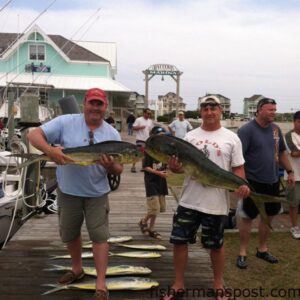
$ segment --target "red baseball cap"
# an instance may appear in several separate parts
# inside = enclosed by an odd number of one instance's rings
[[[101,101],[106,104],[108,103],[107,101],[107,97],[105,91],[101,90],[103,89],[96,88],[92,88],[86,91],[85,98],[84,98],[88,103],[88,101],[97,100]]]

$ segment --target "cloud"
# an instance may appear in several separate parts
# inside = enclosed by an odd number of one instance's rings
[[[166,63],[174,65],[183,72],[181,79],[181,94],[190,109],[196,109],[196,100],[207,92],[220,93],[232,100],[232,110],[242,112],[243,99],[259,93],[277,99],[279,111],[288,111],[292,108],[299,108],[299,78],[298,73],[300,61],[299,55],[300,37],[299,33],[300,23],[300,8],[296,1],[213,0],[193,1],[115,1],[77,1],[73,6],[66,4],[71,2],[59,1],[37,21],[38,25],[47,33],[58,34],[75,39],[116,42],[118,49],[118,72],[117,79],[132,89],[144,95],[143,70],[156,63]],[[25,28],[41,10],[10,7],[3,16],[11,16],[5,19],[0,14],[2,31],[17,31],[17,15],[19,15],[19,28]],[[160,77],[154,77],[150,82],[149,90],[151,98],[155,99],[159,95],[176,90],[175,82],[166,76],[163,82]],[[86,27],[73,36],[100,6],[99,20],[94,19],[94,25],[84,34]],[[79,8],[80,2],[85,4]]]

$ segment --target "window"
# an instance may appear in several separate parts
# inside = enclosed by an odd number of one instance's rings
[[[45,59],[45,46],[43,45],[30,45],[29,48],[29,56],[30,60],[37,60],[44,61]]]

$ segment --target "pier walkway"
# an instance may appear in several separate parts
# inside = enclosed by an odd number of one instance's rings
[[[42,296],[50,287],[42,286],[46,284],[55,283],[62,273],[55,271],[44,271],[51,264],[70,265],[68,259],[50,260],[51,255],[60,255],[68,253],[58,235],[57,216],[53,214],[42,217],[35,217],[26,222],[7,245],[0,253],[0,300],[34,300],[39,299],[50,300],[87,300],[92,298],[93,292],[81,290],[64,290],[48,295]],[[166,246],[168,250],[160,252],[162,256],[158,258],[144,259],[112,256],[109,260],[109,265],[126,264],[141,265],[150,268],[152,272],[149,277],[159,282],[159,287],[151,290],[139,291],[112,291],[109,299],[120,299],[133,300],[142,299],[146,300],[159,299],[160,294],[172,283],[174,274],[172,258],[172,245],[168,242],[173,213],[176,208],[177,204],[172,195],[167,197],[167,212],[159,215],[157,219],[157,229],[163,236],[163,241],[156,241],[141,234],[137,223],[145,212],[145,193],[142,172],[130,173],[130,166],[125,166],[125,170],[121,176],[121,182],[119,188],[115,191],[110,193],[110,228],[111,236],[130,235],[134,239],[127,243],[143,244],[151,244],[156,243]],[[195,294],[190,293],[183,299],[212,299],[208,297],[200,297],[201,291],[211,289],[213,282],[213,276],[208,253],[198,244],[190,246],[189,262],[186,274],[186,287],[194,290]],[[130,251],[115,245],[111,245],[110,250],[113,252]],[[93,259],[84,259],[85,266],[93,266]],[[83,225],[83,240],[88,241],[87,233]]]

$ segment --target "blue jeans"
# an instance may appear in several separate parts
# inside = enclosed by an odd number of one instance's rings
[[[133,123],[128,123],[128,135],[133,135]]]

